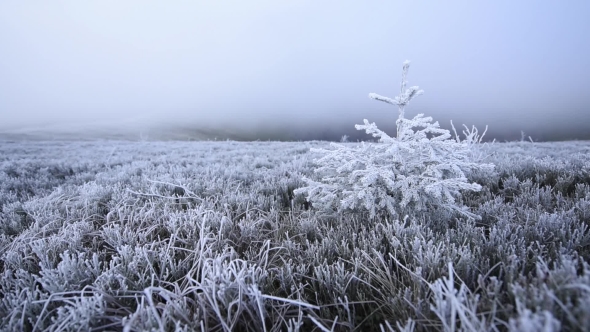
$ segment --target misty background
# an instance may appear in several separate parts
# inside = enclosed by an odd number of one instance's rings
[[[173,1],[30,1],[4,0],[0,2],[0,133],[3,137],[166,139],[305,140],[313,139],[336,140],[346,134],[353,140],[367,138],[353,127],[365,118],[393,135],[397,108],[367,98],[370,92],[393,97],[398,94],[403,60],[410,59],[409,85],[419,85],[426,92],[407,107],[407,117],[423,112],[449,129],[451,118],[457,127],[464,123],[489,128],[486,139],[520,140],[522,131],[536,141],[590,139],[590,35],[590,1],[440,1],[436,2],[398,1]]]

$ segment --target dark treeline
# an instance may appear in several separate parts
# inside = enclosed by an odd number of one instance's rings
[[[354,123],[342,123],[327,125],[320,123],[314,125],[302,124],[288,125],[284,124],[261,126],[252,125],[241,127],[236,125],[230,126],[194,126],[189,124],[183,125],[153,125],[144,127],[124,128],[97,128],[86,130],[73,129],[69,130],[38,130],[0,131],[0,139],[9,140],[93,140],[97,139],[124,140],[147,140],[151,141],[162,140],[198,141],[207,140],[264,141],[310,141],[314,140],[339,142],[346,135],[348,142],[371,141],[372,137],[354,128]],[[581,122],[577,124],[551,124],[521,128],[499,123],[490,124],[483,140],[485,142],[495,140],[499,142],[519,140],[540,142],[578,140],[590,140],[590,130],[586,124]],[[392,136],[396,136],[396,129],[393,123],[388,124],[381,121],[374,121],[386,132]],[[454,123],[457,131],[462,138],[464,128],[460,124]],[[475,124],[481,134],[485,129],[485,125]],[[441,123],[441,127],[451,130],[450,123],[445,125]]]

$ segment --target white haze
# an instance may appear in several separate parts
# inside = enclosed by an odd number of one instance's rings
[[[425,90],[425,95],[417,99],[408,112],[424,112],[446,125],[451,118],[455,123],[488,124],[495,135],[520,135],[520,131],[554,131],[544,138],[558,137],[559,132],[578,138],[590,138],[585,121],[590,121],[588,86],[590,82],[589,1],[517,1],[471,2],[459,1],[431,2],[367,1],[215,1],[65,1],[35,2],[7,0],[0,2],[0,130],[13,131],[39,128],[58,131],[64,128],[122,128],[140,132],[144,128],[181,126],[250,131],[255,139],[258,132],[277,133],[288,130],[318,136],[318,132],[350,130],[364,118],[377,122],[395,119],[395,109],[366,98],[369,91],[390,96],[397,94],[402,61],[412,59],[409,80]]]

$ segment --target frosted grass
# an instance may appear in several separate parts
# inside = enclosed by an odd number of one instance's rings
[[[0,327],[4,331],[122,330],[211,331],[365,331],[476,330],[483,331],[590,330],[590,173],[590,142],[529,143],[500,143],[484,146],[486,161],[497,165],[493,174],[469,174],[469,181],[483,186],[479,192],[466,192],[461,200],[482,220],[473,220],[441,210],[430,210],[404,219],[382,211],[371,217],[366,210],[330,213],[316,209],[293,191],[304,186],[303,177],[314,178],[313,148],[325,148],[328,143],[222,142],[16,142],[0,141]]]

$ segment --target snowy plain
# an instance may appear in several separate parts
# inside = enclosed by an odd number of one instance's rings
[[[482,220],[470,220],[441,211],[428,211],[417,218],[398,218],[383,212],[373,217],[362,211],[329,214],[320,212],[292,191],[304,185],[302,177],[314,177],[313,147],[327,147],[327,142],[249,142],[11,141],[0,141],[0,329],[4,331],[122,330],[237,331],[348,331],[447,330],[484,331],[589,330],[590,320],[590,141],[542,143],[518,142],[488,144],[480,147],[496,167],[492,175],[470,178],[484,189],[464,194],[463,201]]]

